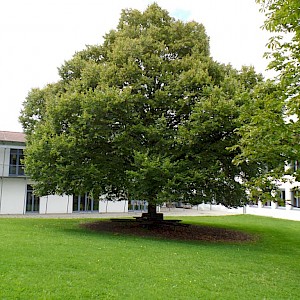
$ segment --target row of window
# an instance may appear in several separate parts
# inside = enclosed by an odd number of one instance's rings
[[[10,160],[9,171],[9,175],[14,176],[12,175],[19,176],[24,176],[24,167],[23,162],[24,156],[23,149],[10,149]],[[299,161],[297,160],[293,162],[292,167],[295,172],[299,169],[300,165]]]
[[[86,194],[84,195],[74,195],[73,200],[73,212],[84,212],[99,211],[99,201],[95,201]],[[31,185],[27,185],[26,211],[27,212],[39,212],[40,200],[40,198],[34,195],[33,188]],[[128,208],[130,211],[133,210],[137,210],[141,211],[147,209],[147,202],[145,201],[139,201],[133,200],[128,203]]]
[[[9,176],[24,176],[24,167],[23,162],[24,156],[23,149],[10,149],[10,153]],[[74,196],[73,207],[73,211],[95,211],[99,210],[99,201],[95,201],[86,195],[82,196]],[[32,187],[28,184],[27,190],[27,194],[26,211],[39,211],[39,198],[34,195]],[[133,203],[129,202],[129,210],[143,210],[145,205],[145,204],[138,201]],[[292,205],[296,207],[300,207],[300,196],[299,192],[295,192],[292,203]],[[299,168],[299,162],[295,161],[293,165],[294,171],[297,171]],[[281,191],[281,199],[285,202],[285,191]]]
[[[73,202],[73,212],[90,211],[99,211],[99,201],[95,201],[86,194],[82,196],[80,196],[74,195]],[[26,212],[39,212],[40,200],[40,198],[35,195],[34,194],[33,188],[31,185],[27,185],[26,209]]]

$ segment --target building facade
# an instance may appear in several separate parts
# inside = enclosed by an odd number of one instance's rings
[[[47,214],[65,214],[94,212],[99,213],[106,213],[136,211],[147,211],[147,202],[139,200],[123,201],[110,201],[103,199],[100,201],[90,198],[87,194],[83,195],[66,195],[62,196],[56,195],[50,195],[41,197],[37,197],[34,193],[33,186],[33,181],[24,173],[24,167],[22,163],[24,155],[25,143],[25,134],[17,132],[0,131],[0,214],[28,214],[32,213]],[[264,203],[259,202],[240,209],[242,213],[258,214],[277,217],[283,216],[286,218],[293,216],[298,220],[300,212],[300,193],[298,190],[300,183],[294,181],[292,177],[288,178],[279,184],[281,201]],[[221,210],[226,208],[215,205],[203,204],[192,208],[203,209],[217,209]],[[295,169],[299,167],[298,160],[292,167]]]
[[[17,132],[0,131],[0,214],[25,214],[34,213],[45,214],[66,213],[97,212],[101,213],[112,212],[128,212],[128,201],[108,201],[104,199],[100,201],[92,199],[87,195],[66,195],[62,196],[56,195],[50,195],[41,197],[37,197],[34,193],[33,186],[33,181],[25,174],[22,162],[24,157],[25,141],[25,134]]]

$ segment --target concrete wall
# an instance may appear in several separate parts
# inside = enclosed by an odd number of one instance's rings
[[[276,208],[272,208],[262,207],[262,208],[247,206],[246,209],[245,213],[254,215],[271,217],[291,220],[300,221],[300,209],[294,209]]]
[[[26,190],[27,182],[26,178],[0,178],[0,214],[21,214],[25,213],[26,194]]]
[[[300,221],[300,208],[290,208],[290,206],[284,207],[279,207],[274,203],[267,207],[260,204],[253,206],[247,205],[247,206],[234,209],[229,209],[224,206],[220,205],[201,204],[197,206],[193,206],[193,209],[207,211],[225,211],[229,213],[236,214],[246,214],[278,218],[291,220]]]
[[[48,195],[50,196],[45,196],[40,198],[40,214],[67,213],[72,213],[73,196],[63,195],[64,196],[55,195]]]
[[[99,204],[99,212],[102,213],[123,212],[128,212],[128,201],[113,201],[101,200]]]

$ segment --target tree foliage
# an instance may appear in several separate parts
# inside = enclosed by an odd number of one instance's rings
[[[284,96],[289,102],[287,106],[289,110],[289,115],[297,114],[299,118],[299,97],[300,65],[300,26],[299,28],[300,13],[299,0],[257,0],[257,2],[261,4],[262,9],[261,10],[266,14],[265,29],[275,34],[269,41],[268,48],[271,50],[266,55],[273,60],[268,67],[278,71],[281,87],[284,91]]]
[[[187,201],[193,203],[215,200],[228,206],[237,206],[246,201],[244,190],[237,178],[253,176],[258,167],[247,163],[233,164],[232,160],[239,150],[230,151],[229,148],[237,143],[238,137],[236,130],[240,125],[240,109],[252,96],[252,91],[263,78],[251,68],[244,68],[240,71],[216,62],[209,55],[209,40],[202,24],[195,22],[184,23],[173,18],[156,4],[152,4],[143,12],[129,9],[123,10],[117,28],[106,34],[101,45],[88,46],[76,54],[59,69],[61,80],[42,89],[32,90],[26,99],[20,118],[27,136],[27,145],[25,159],[26,171],[36,182],[36,191],[40,194],[64,193],[68,194],[90,192],[95,197],[108,192],[125,195],[130,198],[146,200],[153,204],[165,201]]]
[[[268,68],[273,69],[277,72],[278,76],[277,80],[260,83],[254,90],[252,101],[247,102],[241,112],[240,119],[243,125],[237,130],[241,137],[238,146],[241,152],[235,159],[236,163],[248,161],[262,165],[262,170],[261,175],[252,179],[252,190],[259,191],[260,195],[268,198],[271,190],[275,191],[278,186],[278,179],[282,179],[284,175],[292,175],[296,180],[299,175],[291,167],[294,161],[299,159],[299,110],[300,100],[299,96],[300,52],[300,32],[299,23],[300,15],[299,0],[257,0],[266,16],[264,27],[274,35],[269,41],[268,45],[269,51],[266,56],[272,60]]]

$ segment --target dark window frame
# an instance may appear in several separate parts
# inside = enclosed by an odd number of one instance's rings
[[[9,176],[25,176],[24,169],[24,165],[22,162],[22,161],[24,158],[24,154],[23,150],[25,149],[15,148],[11,148],[10,151],[9,171]]]
[[[26,213],[39,213],[40,209],[40,197],[39,197],[34,194],[34,190],[32,186],[28,184],[26,188]]]
[[[80,195],[74,194],[73,197],[73,212],[99,212],[99,200],[95,200],[91,197],[90,197],[88,193],[83,194],[85,195]]]

